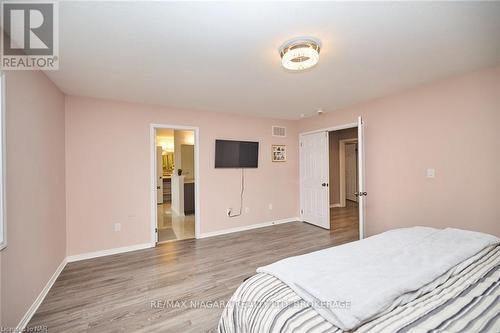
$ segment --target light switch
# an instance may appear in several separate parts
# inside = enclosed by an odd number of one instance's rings
[[[431,168],[427,168],[426,173],[426,177],[429,178],[435,178],[435,169]]]

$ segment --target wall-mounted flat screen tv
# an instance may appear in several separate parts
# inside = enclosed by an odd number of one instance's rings
[[[258,158],[259,142],[223,140],[216,140],[215,155],[215,168],[258,168]]]

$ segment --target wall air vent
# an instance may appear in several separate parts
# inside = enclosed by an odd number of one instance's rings
[[[275,137],[286,137],[286,129],[285,127],[277,126],[272,126],[272,135]]]

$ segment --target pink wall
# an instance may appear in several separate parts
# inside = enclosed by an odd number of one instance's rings
[[[358,115],[363,116],[365,123],[366,150],[367,232],[371,235],[391,228],[418,225],[441,227],[451,226],[482,231],[500,235],[500,67],[424,86],[390,97],[380,99],[345,109],[306,119],[300,122],[300,132],[355,122]],[[427,167],[436,168],[436,179],[429,179],[424,176]]]
[[[2,326],[16,327],[23,316],[66,256],[65,192],[64,139],[64,96],[43,73],[30,71],[6,72],[6,112],[7,224],[7,248],[0,252],[1,262],[1,292]]]
[[[288,121],[218,113],[195,112],[77,97],[65,97],[41,72],[7,72],[7,201],[8,247],[0,252],[1,321],[3,326],[16,326],[67,253],[71,255],[150,242],[150,188],[149,123],[157,123],[199,126],[200,132],[201,233],[298,216],[298,133],[353,122],[362,114],[366,123],[367,230],[370,235],[392,228],[415,225],[450,226],[478,230],[500,235],[500,130],[500,67],[436,83],[353,107],[298,121]],[[261,142],[259,169],[246,171],[246,205],[251,211],[236,220],[225,217],[225,208],[236,208],[239,202],[240,174],[238,170],[216,170],[213,166],[215,138],[257,140]],[[287,145],[289,162],[285,163],[270,163],[270,146],[274,143]],[[271,125],[285,125],[289,135],[283,140],[270,135]],[[436,168],[436,179],[424,178],[426,167]],[[113,232],[114,222],[122,223],[122,232]],[[273,203],[274,210],[268,210],[268,203]]]
[[[200,130],[200,162],[201,232],[204,233],[298,216],[298,195],[297,122],[219,113],[185,111],[143,105],[67,96],[66,101],[66,151],[67,217],[67,251],[71,255],[150,242],[150,157],[149,123],[197,126]],[[245,206],[250,208],[250,212],[238,218],[229,219],[225,214],[226,208],[239,206],[240,170],[214,169],[215,138],[250,140],[260,141],[259,168],[245,170],[246,181]],[[287,144],[289,161],[285,163],[274,163],[270,162],[271,146],[273,144]],[[271,137],[271,125],[284,125],[288,128],[287,138]],[[114,232],[112,225],[119,221],[122,225],[121,232]],[[273,210],[268,209],[268,203],[273,203]]]
[[[363,115],[366,125],[367,206],[367,232],[373,234],[392,228],[412,225],[453,226],[499,234],[500,204],[497,193],[499,186],[499,114],[500,68],[496,68],[428,85],[413,90],[353,107],[298,121],[286,121],[218,113],[196,112],[78,97],[66,97],[67,250],[70,255],[150,242],[149,145],[149,123],[158,123],[198,126],[200,130],[201,232],[204,233],[298,216],[298,181],[297,136],[300,132],[355,122],[358,115]],[[239,170],[217,170],[213,168],[215,138],[261,140],[260,168],[246,171],[247,186],[245,197],[250,213],[231,220],[225,216],[225,208],[238,206],[240,174]],[[288,144],[288,163],[273,163],[269,160],[271,143]],[[270,134],[271,125],[288,126],[287,139],[273,138]],[[424,178],[427,167],[436,168],[437,178],[431,179]],[[122,232],[113,232],[114,222],[122,222]],[[273,203],[274,210],[268,210],[268,203]]]

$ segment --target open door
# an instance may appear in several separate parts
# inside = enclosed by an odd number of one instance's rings
[[[364,131],[362,119],[361,117],[358,117],[358,191],[357,193],[358,197],[359,219],[359,239],[363,239],[365,236],[365,201],[367,194],[365,190],[365,179],[364,174],[365,170],[364,159]]]
[[[302,220],[309,223],[326,229],[330,229],[329,190],[329,151],[328,132],[324,131],[310,134],[305,134],[301,135],[300,146],[300,172],[301,216]]]
[[[157,198],[157,204],[162,204],[163,202],[163,164],[162,147],[157,145],[156,150],[156,178],[157,184],[156,182]]]

